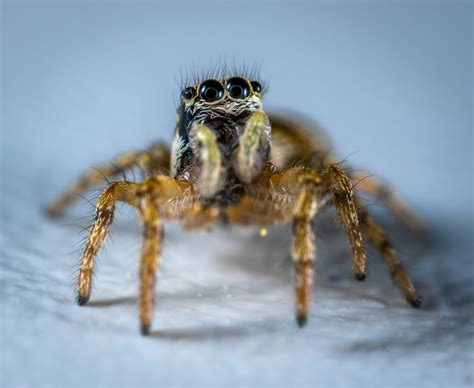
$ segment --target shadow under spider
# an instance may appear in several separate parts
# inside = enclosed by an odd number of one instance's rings
[[[163,340],[170,340],[174,341],[185,340],[191,340],[198,341],[205,340],[210,338],[214,339],[227,338],[238,338],[249,334],[251,333],[243,328],[233,327],[215,326],[213,327],[198,327],[194,328],[172,329],[152,331],[147,337]]]
[[[103,299],[98,300],[94,300],[90,301],[82,307],[110,307],[118,305],[126,305],[137,304],[137,297],[119,297],[115,298]]]
[[[222,287],[217,286],[215,287],[192,288],[174,293],[156,291],[156,297],[158,301],[174,300],[188,300],[192,299],[205,301],[211,298],[215,298],[223,294]],[[119,297],[91,300],[82,307],[90,307],[94,308],[99,307],[110,307],[124,305],[138,305],[138,296],[128,296],[120,297]]]
[[[194,327],[175,329],[155,330],[150,332],[147,337],[157,339],[175,341],[183,340],[200,341],[205,340],[210,338],[215,339],[238,338],[252,335],[260,333],[271,333],[276,329],[267,322],[250,322],[245,324],[240,323],[234,326],[229,326],[205,325],[198,327]],[[137,297],[120,297],[116,298],[106,299],[101,300],[91,301],[84,306],[93,308],[102,307],[110,307],[120,305],[133,305],[137,303]]]
[[[211,338],[214,340],[218,339],[235,338],[239,338],[248,336],[252,336],[256,334],[268,334],[276,331],[275,327],[267,323],[251,322],[244,324],[240,322],[234,326],[205,326],[176,329],[157,330],[150,332],[149,337],[161,340],[169,340],[173,341],[186,340],[199,341]]]

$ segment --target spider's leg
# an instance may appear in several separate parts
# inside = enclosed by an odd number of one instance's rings
[[[154,145],[147,150],[122,154],[112,162],[103,164],[93,168],[73,183],[66,191],[50,204],[47,210],[51,216],[58,216],[62,214],[68,206],[74,202],[78,197],[77,195],[98,184],[105,180],[112,179],[124,172],[124,171],[138,167],[142,169],[148,174],[166,173],[169,168],[169,149],[163,144],[159,143]]]
[[[358,215],[353,196],[352,183],[343,171],[336,163],[329,167],[328,173],[333,200],[335,206],[338,219],[343,226],[347,233],[352,253],[352,261],[353,269],[356,279],[361,280],[365,280],[366,276],[366,262],[365,245],[360,230]]]
[[[421,299],[417,293],[415,288],[411,280],[399,259],[397,252],[393,247],[386,233],[373,219],[362,206],[360,203],[357,203],[358,213],[361,226],[364,233],[370,243],[381,252],[384,258],[393,279],[407,300],[412,306],[417,308],[421,306]]]
[[[170,150],[167,144],[161,143],[155,143],[145,151],[141,152],[141,154],[137,161],[137,165],[144,170],[147,176],[151,177],[159,175],[169,175],[170,171]]]
[[[351,177],[356,189],[357,190],[370,195],[381,201],[391,212],[409,227],[412,231],[421,231],[424,227],[423,221],[411,210],[408,207],[400,197],[395,193],[385,184],[376,178],[367,173],[361,172],[353,173]]]
[[[327,202],[327,196],[324,192],[321,177],[313,170],[303,167],[297,167],[289,168],[281,172],[276,172],[272,164],[265,164],[264,169],[252,184],[246,187],[246,192],[239,204],[231,206],[226,209],[226,218],[228,222],[247,225],[252,224],[264,227],[273,225],[280,222],[292,222],[293,226],[292,232],[293,236],[291,252],[295,265],[295,276],[296,320],[300,327],[305,325],[311,302],[314,263],[316,250],[315,243],[315,237],[312,224],[314,218]]]
[[[313,268],[315,256],[315,239],[312,222],[317,210],[317,198],[319,181],[308,179],[303,181],[301,191],[299,195],[293,217],[293,233],[292,256],[295,263],[296,312],[297,323],[301,327],[305,325],[311,301],[311,296],[313,276]]]
[[[111,184],[100,196],[96,205],[96,216],[88,237],[82,256],[77,284],[77,303],[83,305],[89,300],[91,289],[92,276],[97,255],[105,240],[113,220],[116,202],[124,202],[139,209],[141,217],[146,227],[153,215],[147,214],[154,209],[155,204],[148,199],[149,193],[153,187],[153,197],[157,202],[157,206],[163,207],[164,216],[169,219],[182,218],[193,204],[192,194],[194,193],[191,184],[183,181],[177,181],[169,177],[159,176],[140,183],[136,183],[125,181],[118,181]],[[145,227],[145,237],[147,237],[150,229]],[[145,238],[145,245],[150,242]]]
[[[77,295],[76,300],[79,305],[83,305],[89,300],[91,289],[92,276],[97,255],[106,238],[113,220],[116,202],[122,201],[136,206],[136,192],[139,186],[135,183],[124,181],[119,181],[111,184],[100,196],[96,205],[96,216],[88,237],[82,256],[80,265],[79,276],[77,282]]]
[[[313,269],[315,257],[315,237],[312,225],[312,221],[322,205],[321,197],[321,179],[315,172],[305,168],[291,168],[283,172],[273,175],[269,180],[271,191],[275,197],[284,196],[280,200],[283,208],[289,208],[283,204],[290,201],[291,213],[285,216],[285,210],[280,216],[291,218],[293,225],[293,237],[291,253],[295,264],[296,317],[298,325],[301,327],[305,325],[311,302],[313,275]],[[272,206],[280,207],[272,201]]]
[[[186,214],[190,213],[194,207],[196,198],[194,189],[190,183],[163,176],[159,176],[141,183],[136,195],[137,209],[143,225],[143,243],[141,251],[140,260],[139,316],[140,330],[143,335],[148,335],[153,316],[156,272],[159,265],[164,230],[161,219],[186,219]]]
[[[145,193],[138,207],[139,214],[143,224],[143,243],[140,258],[140,263],[139,314],[140,330],[143,335],[148,334],[152,319],[154,304],[155,276],[159,264],[163,235],[163,227],[160,218],[158,204],[158,193],[152,189]]]

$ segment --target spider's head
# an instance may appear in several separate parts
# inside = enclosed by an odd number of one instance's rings
[[[224,190],[231,186],[236,188],[236,182],[249,180],[248,174],[253,175],[261,166],[261,160],[267,157],[269,150],[269,139],[270,126],[267,118],[262,109],[262,96],[263,88],[258,81],[238,76],[234,76],[224,79],[207,79],[190,86],[184,88],[181,93],[177,124],[172,150],[172,176],[178,177],[184,174],[199,176],[196,180],[213,183],[201,183],[203,197],[213,197],[216,192]],[[243,134],[250,120],[256,121],[255,112],[260,112],[261,126],[265,128],[265,136],[269,138],[257,145],[259,155],[255,156],[260,159],[246,170],[253,169],[249,174],[241,173],[242,169],[238,161],[239,157],[239,148],[244,138]],[[253,140],[258,141],[253,135]]]

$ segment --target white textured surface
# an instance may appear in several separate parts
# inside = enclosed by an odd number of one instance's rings
[[[472,7],[469,3],[365,4],[269,4],[177,5],[157,3],[78,2],[73,5],[54,3],[2,2],[2,100],[0,252],[1,258],[1,386],[191,386],[227,385],[231,386],[450,387],[473,386],[473,346],[472,137]],[[318,254],[313,304],[308,326],[300,331],[294,322],[292,278],[287,228],[277,229],[262,240],[253,229],[187,233],[168,225],[157,290],[157,304],[151,337],[139,336],[136,313],[137,270],[140,234],[133,212],[123,207],[105,251],[101,253],[91,303],[82,309],[73,303],[73,287],[82,234],[70,223],[88,224],[89,205],[75,207],[64,220],[50,221],[41,214],[42,207],[81,171],[124,150],[141,147],[158,138],[170,140],[174,117],[172,93],[177,94],[174,78],[184,64],[204,64],[218,57],[264,59],[263,76],[272,80],[266,101],[269,107],[285,106],[305,112],[329,127],[342,156],[357,152],[349,160],[389,179],[430,225],[426,238],[419,241],[380,216],[390,231],[405,263],[426,301],[424,310],[413,310],[402,300],[375,252],[370,253],[370,278],[363,285],[352,279],[345,238],[334,226],[330,213],[317,226]],[[218,34],[234,26],[239,33]]]
[[[143,339],[138,333],[136,311],[138,232],[134,222],[123,214],[119,218],[106,251],[100,258],[93,295],[89,306],[81,308],[73,304],[73,279],[76,254],[70,250],[78,240],[75,228],[46,220],[39,211],[42,204],[35,198],[36,188],[31,184],[19,184],[14,192],[7,190],[3,197],[2,232],[2,377],[4,386],[53,386],[180,385],[199,386],[213,384],[287,386],[291,384],[331,386],[468,386],[472,384],[472,287],[471,258],[464,254],[470,248],[447,220],[433,219],[444,227],[436,230],[436,242],[427,247],[406,237],[398,239],[409,267],[427,302],[425,310],[414,310],[405,303],[391,283],[375,254],[371,255],[371,277],[361,285],[351,278],[349,259],[343,238],[334,228],[322,225],[318,234],[320,243],[315,298],[308,326],[300,331],[294,322],[291,264],[288,259],[289,239],[286,228],[277,229],[264,239],[258,237],[256,231],[246,232],[242,230],[186,233],[172,226],[167,229],[166,242],[158,283],[156,312],[151,336]],[[455,265],[445,262],[448,257]]]

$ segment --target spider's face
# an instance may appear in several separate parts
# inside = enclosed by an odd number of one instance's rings
[[[228,186],[235,186],[236,179],[235,168],[239,145],[242,140],[242,135],[249,120],[255,112],[262,112],[262,87],[259,82],[240,77],[232,77],[222,80],[208,79],[183,89],[181,93],[176,132],[173,140],[171,168],[172,176],[176,177],[191,173],[201,174],[201,181],[205,180],[202,176],[214,174],[212,188],[208,194],[217,190],[224,190]],[[259,168],[261,159],[266,157],[269,151],[268,144],[270,133],[270,126],[267,121],[263,125],[267,128],[265,141],[260,142],[258,148]],[[214,163],[212,168],[210,164]]]
[[[233,77],[226,80],[222,80],[208,79],[196,85],[185,88],[181,94],[181,102],[186,112],[192,119],[193,123],[206,123],[218,119],[230,119],[235,118],[244,113],[251,113],[262,109],[262,86],[256,81],[252,81],[239,77]]]

